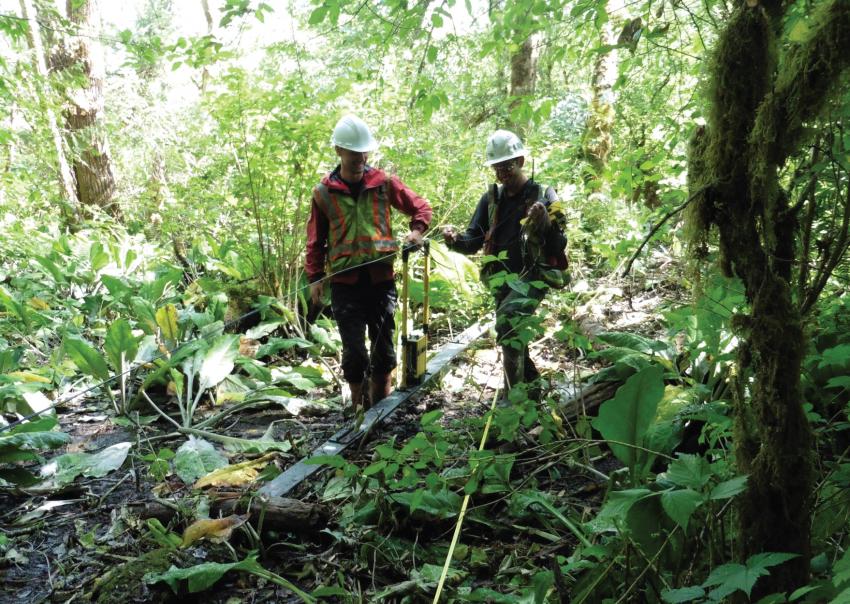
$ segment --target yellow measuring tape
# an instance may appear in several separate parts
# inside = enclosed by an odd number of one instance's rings
[[[437,588],[432,604],[437,604],[439,600],[445,581],[447,577],[454,551],[458,542],[461,529],[469,501],[471,495],[467,494],[464,497],[459,515],[452,539]],[[494,395],[489,414],[482,436],[478,451],[483,451],[487,438],[498,396],[500,391],[497,389]]]

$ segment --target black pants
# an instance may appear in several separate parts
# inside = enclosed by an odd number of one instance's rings
[[[545,289],[539,289],[524,282],[521,287],[526,291],[520,292],[505,285],[495,292],[497,341],[502,347],[506,389],[522,382],[529,383],[538,378],[539,374],[529,354],[528,345],[534,331],[523,322],[533,316],[545,293]]]
[[[345,380],[352,383],[360,383],[369,375],[389,374],[397,365],[394,347],[394,313],[397,302],[397,293],[394,280],[374,284],[362,279],[354,285],[335,283],[331,283],[331,303],[342,341],[342,368]],[[371,347],[367,350],[365,338],[367,329]]]

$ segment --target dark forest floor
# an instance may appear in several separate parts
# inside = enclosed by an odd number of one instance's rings
[[[2,600],[27,604],[39,602],[226,602],[301,601],[287,590],[249,574],[231,573],[205,593],[174,595],[163,583],[149,587],[140,580],[145,572],[212,561],[228,562],[244,558],[242,553],[259,545],[241,530],[234,532],[229,544],[203,541],[169,555],[162,555],[145,516],[162,516],[162,524],[180,534],[197,510],[209,504],[210,492],[203,496],[173,475],[157,482],[140,456],[167,446],[175,450],[186,436],[166,437],[167,425],[155,421],[138,434],[111,421],[111,407],[105,399],[89,398],[59,412],[61,426],[73,439],[65,451],[97,451],[119,442],[131,442],[134,448],[123,467],[102,478],[81,478],[55,492],[0,492],[0,524],[7,540],[4,559],[0,560]],[[329,475],[326,471],[291,495],[322,510],[324,525],[297,532],[267,533],[262,536],[261,564],[307,590],[345,578],[345,583],[373,593],[384,589],[383,601],[394,601],[409,592],[403,576],[386,571],[415,564],[403,554],[396,561],[376,561],[371,569],[353,561],[364,544],[341,534],[335,523],[337,509],[321,500]],[[499,360],[491,335],[469,347],[436,388],[401,410],[367,443],[349,455],[351,461],[369,463],[376,445],[390,438],[402,443],[417,432],[422,413],[440,408],[443,426],[463,429],[465,420],[483,417],[501,380]],[[625,283],[598,284],[565,316],[558,300],[546,301],[548,327],[569,321],[587,336],[603,330],[635,331],[649,336],[659,336],[659,308],[682,295],[675,286],[660,279],[647,284]],[[278,406],[241,412],[216,428],[217,433],[256,439],[275,421],[274,439],[292,443],[291,451],[274,453],[274,465],[283,470],[335,432],[343,421],[339,394],[332,389],[316,394],[316,404],[307,406],[309,414],[298,417]],[[565,401],[577,391],[581,381],[598,369],[597,363],[565,347],[550,331],[531,345],[532,355],[550,385],[550,395]],[[473,525],[463,532],[465,546],[509,550],[543,558],[570,544],[528,545],[529,533],[495,534],[483,526]],[[605,488],[591,475],[575,474],[549,481],[545,486],[589,510],[598,503]],[[412,538],[423,542],[447,541],[454,524],[452,520],[423,527],[399,526],[395,535],[400,545]],[[228,489],[233,497],[252,494],[258,483]],[[366,541],[379,539],[380,535],[361,534]],[[236,455],[231,464],[247,457]],[[597,460],[601,468],[611,461]]]

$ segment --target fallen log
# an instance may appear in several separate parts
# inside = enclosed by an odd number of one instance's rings
[[[211,505],[211,510],[217,515],[226,515],[249,512],[251,524],[257,528],[260,523],[263,530],[306,532],[317,527],[324,527],[329,517],[329,511],[325,506],[307,503],[297,499],[274,496],[268,497],[255,497],[250,500],[250,509],[246,509],[242,499],[236,497],[214,500]]]
[[[246,505],[248,501],[242,497],[241,492],[218,497],[210,502],[210,517],[217,517],[249,512],[249,522],[255,529],[304,533],[325,525],[330,513],[325,506],[303,502],[297,499],[278,497],[255,497],[250,500],[250,510]],[[167,525],[177,513],[176,509],[155,501],[128,504],[128,510],[143,519],[155,518]]]
[[[569,420],[577,418],[582,415],[595,415],[597,410],[600,405],[609,400],[615,395],[616,391],[625,382],[619,381],[607,381],[594,383],[584,387],[575,395],[566,401],[561,406],[561,410],[565,418]]]

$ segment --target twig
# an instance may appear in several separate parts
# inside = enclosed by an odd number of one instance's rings
[[[124,476],[111,487],[102,495],[98,499],[97,503],[95,507],[99,507],[103,504],[104,500],[116,490],[119,486],[125,482],[127,478],[131,475],[131,472],[126,472]]]
[[[628,275],[634,262],[648,242],[663,225],[671,218],[686,208],[693,200],[706,191],[708,186],[701,188],[695,192],[684,202],[669,212],[657,223],[653,227],[632,256],[627,263],[621,275],[622,278]]]
[[[161,416],[173,424],[179,431],[182,427],[176,421],[163,411],[153,402],[144,389],[140,390],[140,392],[145,399],[152,408]]]

